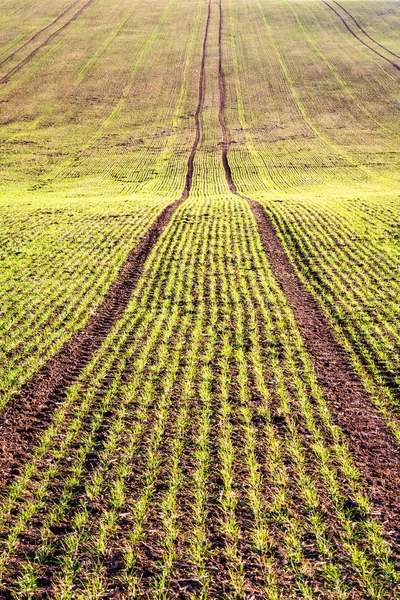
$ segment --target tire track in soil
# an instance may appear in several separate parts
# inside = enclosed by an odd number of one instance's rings
[[[87,8],[92,4],[94,0],[88,0],[72,17],[38,46],[32,51],[21,61],[11,69],[4,76],[0,78],[0,84],[6,84],[12,76],[26,65],[42,48],[46,46],[60,33],[64,30],[78,18],[84,11]]]
[[[12,58],[20,51],[23,49],[33,41],[40,35],[49,29],[71,10],[75,5],[79,3],[80,0],[76,0],[71,4],[61,13],[49,24],[43,28],[39,30],[24,43],[12,52],[2,60],[0,62],[0,67],[1,67]]]
[[[383,44],[374,39],[363,27],[355,18],[345,7],[335,0],[332,0],[332,2],[342,9],[352,20],[362,32],[362,33],[367,37],[374,43],[393,56],[399,59],[400,59],[400,55],[398,55],[392,51]]]
[[[385,56],[371,46],[366,42],[359,37],[347,23],[340,13],[326,0],[321,0],[330,10],[334,12],[344,25],[351,35],[355,38],[364,46],[383,59],[390,64],[396,69],[400,72],[400,65]]]
[[[190,155],[188,160],[186,180],[184,190],[182,196],[182,200],[187,199],[189,195],[192,185],[194,160],[199,144],[201,131],[200,120],[200,112],[203,104],[204,94],[204,79],[205,71],[206,51],[209,27],[211,11],[211,0],[208,0],[207,15],[204,38],[203,37],[202,54],[202,58],[199,77],[199,82],[198,103],[196,108],[194,117],[195,123],[195,138]]]
[[[374,505],[373,514],[383,527],[386,536],[396,555],[400,555],[400,450],[387,426],[375,408],[371,399],[358,378],[345,351],[336,340],[331,324],[313,295],[305,289],[286,253],[271,221],[260,204],[239,192],[233,179],[228,159],[229,140],[223,114],[225,103],[224,79],[222,65],[222,0],[219,0],[219,70],[218,77],[220,98],[218,115],[222,133],[222,161],[228,186],[233,194],[247,201],[256,220],[260,237],[273,273],[287,299],[300,330],[305,347],[312,360],[319,384],[323,390],[335,419],[346,436],[347,443],[357,466],[362,473],[370,497]]]
[[[131,251],[113,283],[95,312],[90,318],[86,326],[71,338],[52,359],[35,373],[22,388],[20,392],[6,404],[1,415],[0,432],[0,490],[5,488],[11,480],[17,476],[25,460],[30,454],[40,434],[50,422],[53,411],[60,402],[67,388],[73,384],[99,348],[114,325],[127,308],[133,292],[142,273],[147,258],[178,207],[189,197],[192,185],[194,161],[199,143],[201,131],[199,115],[203,104],[206,51],[210,18],[210,0],[209,0],[205,30],[202,48],[202,56],[199,76],[198,101],[194,116],[195,122],[195,137],[188,160],[185,185],[180,198],[167,206],[153,222],[138,245]]]

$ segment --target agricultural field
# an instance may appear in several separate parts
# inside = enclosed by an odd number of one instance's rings
[[[400,598],[400,34],[400,2],[391,0],[0,0],[0,599],[268,599],[380,600]]]

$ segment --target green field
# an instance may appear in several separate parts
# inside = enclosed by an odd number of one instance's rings
[[[399,115],[400,3],[395,0],[153,0],[0,0],[0,599],[144,598],[173,599],[400,599],[400,120]]]

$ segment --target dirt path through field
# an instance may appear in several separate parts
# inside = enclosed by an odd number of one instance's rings
[[[74,383],[127,307],[148,256],[179,205],[189,197],[192,185],[194,161],[200,138],[200,114],[204,97],[204,78],[207,42],[210,18],[210,3],[209,1],[202,51],[202,56],[199,77],[198,100],[194,118],[196,130],[195,137],[188,160],[185,185],[180,198],[166,207],[151,225],[138,245],[132,250],[114,282],[101,303],[84,328],[70,339],[59,352],[26,383],[19,394],[7,403],[4,409],[0,426],[0,470],[2,474],[0,489],[5,487],[19,471],[26,458],[30,453],[39,435],[49,423],[54,409],[58,404],[67,388]]]
[[[298,324],[306,349],[312,360],[319,383],[323,389],[333,415],[347,437],[349,447],[357,465],[364,475],[370,496],[374,504],[374,514],[384,527],[386,535],[396,552],[400,554],[400,506],[398,500],[400,496],[400,450],[394,441],[391,433],[374,407],[371,399],[364,390],[346,354],[335,338],[331,324],[312,294],[306,291],[293,266],[289,260],[272,224],[261,205],[238,191],[232,175],[228,159],[229,140],[224,118],[225,95],[222,62],[222,29],[223,23],[222,0],[219,0],[219,69],[218,77],[220,95],[219,118],[222,134],[222,160],[228,185],[232,193],[248,202],[255,217],[261,239],[274,275],[286,296]]]
[[[383,55],[363,40],[353,31],[339,12],[331,5],[325,0],[321,0],[330,10],[334,12],[344,25],[351,35],[355,38],[364,46],[393,66],[396,70],[400,71],[400,67],[397,63]]]

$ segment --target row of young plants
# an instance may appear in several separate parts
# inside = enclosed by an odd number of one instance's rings
[[[378,194],[359,201],[356,207],[353,198],[326,199],[322,200],[299,198],[289,203],[263,203],[274,222],[289,255],[296,266],[304,282],[312,291],[324,307],[334,326],[338,337],[351,357],[355,368],[398,441],[400,443],[400,432],[398,394],[399,384],[399,351],[400,345],[397,266],[399,255],[397,241],[392,235],[399,221],[398,207],[392,198]],[[390,215],[391,223],[385,217],[385,213]]]
[[[239,6],[227,1],[223,10],[225,36],[223,40],[225,88],[234,92],[234,99],[229,101],[225,116],[232,140],[239,123],[244,133],[244,145],[231,145],[229,149],[230,165],[239,190],[262,202],[305,283],[323,305],[336,328],[337,337],[351,356],[356,370],[396,437],[400,441],[398,414],[399,361],[398,296],[397,268],[398,258],[397,230],[399,218],[395,169],[390,180],[373,156],[381,158],[383,152],[391,162],[390,146],[396,139],[390,100],[384,111],[372,102],[384,81],[391,99],[393,82],[389,70],[380,68],[374,57],[367,57],[368,67],[376,77],[368,80],[370,104],[358,97],[359,87],[349,67],[337,59],[339,49],[350,42],[342,37],[328,38],[325,23],[318,17],[323,11],[320,6],[302,5],[286,2],[284,7],[258,3],[257,10],[262,12],[264,25],[269,32],[273,58],[278,60],[283,86],[285,79],[305,123],[309,125],[321,144],[319,160],[323,161],[312,170],[300,168],[303,178],[306,170],[311,179],[298,180],[296,186],[299,191],[293,192],[293,182],[282,164],[276,177],[275,163],[283,158],[272,157],[274,147],[269,143],[266,150],[257,130],[258,106],[243,82],[250,76],[245,65],[258,65],[258,49],[250,43],[246,54],[242,50],[249,34],[240,27]],[[333,130],[322,127],[319,104],[324,97],[315,95],[315,85],[302,91],[298,70],[306,68],[296,59],[294,40],[301,41],[304,55],[312,51],[318,64],[347,97],[347,105],[340,110],[340,120],[355,111],[353,117],[358,115],[362,103],[365,140],[354,137],[351,146],[333,135]],[[344,157],[348,163],[343,170],[331,162],[328,155],[331,151]],[[282,32],[287,30],[290,22],[298,37],[283,39]],[[325,183],[322,187],[317,176],[323,162]]]
[[[19,474],[4,492],[0,505],[0,570],[3,589],[14,597],[32,597],[43,592],[58,598],[101,598],[114,592],[136,597],[168,598],[186,593],[198,598],[230,597],[369,598],[394,597],[398,576],[396,566],[373,515],[366,490],[348,452],[344,435],[333,421],[289,307],[269,268],[248,203],[229,193],[217,148],[220,136],[217,114],[218,20],[212,17],[207,51],[206,92],[202,114],[202,147],[196,158],[192,197],[180,207],[150,255],[129,307],[81,375],[60,400],[52,421]],[[347,248],[351,234],[338,228],[329,243],[335,246],[343,233],[341,260],[355,288],[355,301],[360,302],[366,279],[354,277]],[[305,235],[311,216],[301,204],[295,219],[290,213],[290,225],[298,221],[298,239]],[[189,65],[186,61],[179,101],[173,116],[175,129],[187,94]],[[374,248],[362,243],[355,249],[356,261],[372,261]],[[295,205],[294,200],[272,212],[278,225]],[[376,222],[371,202],[366,201],[361,215],[372,225]],[[311,237],[315,245],[325,229],[318,216]],[[328,218],[349,222],[350,218],[344,209]],[[388,226],[391,212],[387,205],[378,221]],[[381,316],[377,327],[383,327],[391,310]],[[337,266],[325,258],[338,282]],[[188,45],[194,51],[196,33]],[[369,298],[359,305],[364,312]],[[390,259],[382,267],[390,271]]]
[[[322,194],[327,184],[334,187],[341,181],[353,186],[366,179],[377,180],[392,187],[392,173],[396,166],[396,142],[399,133],[395,117],[395,83],[390,70],[383,68],[370,53],[365,56],[359,44],[344,34],[329,14],[329,28],[323,17],[326,11],[317,3],[298,4],[289,2],[279,5],[261,2],[242,5],[227,2],[223,6],[224,28],[224,70],[227,93],[226,115],[232,144],[230,148],[231,164],[235,168],[236,180],[249,195],[264,191],[284,193],[300,189]],[[361,63],[362,69],[368,69],[368,79],[361,87],[356,70]],[[383,107],[379,100],[382,89],[386,90],[387,103]],[[333,38],[330,33],[332,28],[339,31]],[[244,20],[248,24],[245,29],[241,25]]]
[[[365,32],[365,37],[369,35],[368,42],[374,40],[376,48],[378,44],[382,44],[378,47],[389,57],[397,58],[400,54],[399,41],[396,34],[399,17],[397,10],[387,11],[374,10],[374,6],[367,4],[363,4],[350,6],[345,4],[340,3],[343,7],[341,12],[349,21],[354,26],[356,20],[358,24],[355,29],[359,32],[361,25]],[[348,14],[344,13],[344,8]]]
[[[279,599],[289,588],[295,597],[381,598],[392,592],[396,577],[395,565],[384,542],[339,428],[334,424],[287,302],[271,274],[249,207],[240,198],[197,196],[182,205],[152,252],[130,306],[76,384],[69,391],[24,470],[7,491],[0,507],[2,528],[1,557],[3,584],[18,594],[33,594],[47,586],[59,598],[100,597],[116,588],[128,594],[164,598],[189,587],[196,598],[239,597],[252,593]]]
[[[187,76],[188,69],[196,69],[200,55],[199,17],[204,16],[205,3],[194,0],[181,7],[161,0],[149,6],[137,0],[133,5],[120,0],[111,8],[101,0],[91,7],[90,18],[96,25],[88,29],[77,23],[62,39],[58,45],[42,55],[2,92],[5,100],[4,152],[1,159],[7,166],[7,180],[2,184],[7,191],[17,182],[21,192],[31,183],[35,188],[56,190],[60,195],[75,193],[77,178],[81,189],[88,195],[147,194],[147,189],[161,199],[172,198],[183,188],[186,162],[193,131],[192,112],[197,94],[197,81]],[[31,92],[38,78],[48,83],[36,93]],[[80,52],[75,52],[68,35],[74,39]],[[49,72],[57,72],[57,77],[49,83]],[[157,193],[155,182],[163,188]],[[174,135],[179,125],[180,137]],[[80,43],[85,35],[85,44]]]
[[[74,12],[72,11],[79,2],[66,2],[62,0],[52,5],[46,0],[36,3],[17,3],[5,2],[2,13],[2,26],[0,30],[0,42],[1,46],[0,55],[0,65],[7,64],[12,58],[13,53],[18,51],[24,44],[28,45],[38,39],[42,31],[47,31],[51,29],[52,25],[63,21],[64,16]],[[25,19],[22,20],[20,14],[23,7],[25,10]]]
[[[35,372],[77,331],[85,325],[92,313],[99,304],[124,263],[129,252],[133,249],[163,206],[156,202],[142,198],[98,200],[48,200],[46,209],[40,197],[32,197],[29,208],[23,203],[15,205],[13,211],[6,205],[2,211],[9,223],[3,230],[5,243],[2,250],[1,299],[2,307],[0,356],[3,366],[0,385],[1,394],[0,407],[4,406],[12,394],[16,393],[24,382]],[[19,235],[21,214],[26,217],[23,236]],[[10,223],[10,213],[15,211],[15,219]]]

